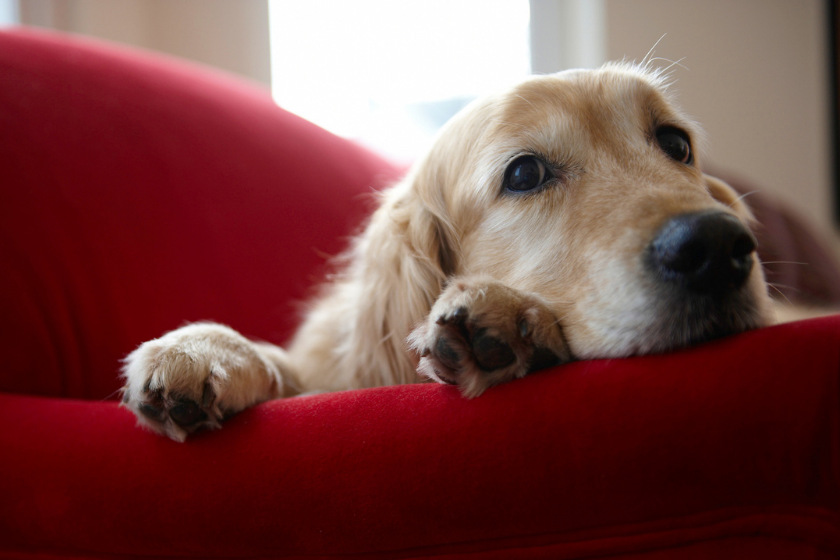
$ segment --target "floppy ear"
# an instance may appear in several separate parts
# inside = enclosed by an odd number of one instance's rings
[[[452,274],[455,266],[454,236],[445,205],[442,200],[427,200],[429,194],[437,190],[420,183],[425,179],[420,175],[407,179],[406,185],[389,193],[391,195],[377,214],[385,214],[387,218],[377,215],[373,217],[369,229],[371,238],[383,241],[389,235],[399,242],[392,256],[405,267],[415,267],[431,280],[434,278],[434,299],[436,299],[443,281]],[[407,284],[412,284],[417,280],[410,276],[402,280],[408,280]]]
[[[750,226],[754,226],[756,221],[754,216],[749,208],[743,200],[744,197],[738,194],[734,189],[724,182],[714,177],[704,174],[703,176],[708,190],[713,198],[719,202],[729,207]]]
[[[416,358],[406,351],[406,339],[412,328],[428,314],[455,265],[446,218],[437,213],[430,203],[421,199],[422,186],[416,184],[418,175],[413,175],[383,194],[381,205],[373,215],[367,227],[345,257],[347,266],[334,289],[343,292],[336,301],[352,307],[352,312],[344,316],[351,321],[342,327],[341,358],[350,361],[346,364],[339,363],[338,368],[347,371],[364,368],[353,373],[357,381],[363,379],[363,386],[415,382]]]

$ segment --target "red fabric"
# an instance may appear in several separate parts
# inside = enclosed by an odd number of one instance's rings
[[[581,558],[611,554],[655,552],[650,558],[684,558],[685,546],[702,558],[744,557],[730,551],[761,551],[763,558],[824,558],[840,556],[838,453],[840,316],[757,331],[671,355],[622,360],[575,363],[493,389],[468,402],[452,387],[424,384],[330,394],[268,402],[229,420],[221,431],[200,435],[182,445],[137,429],[132,414],[112,403],[9,396],[0,398],[0,419],[7,428],[0,435],[0,448],[7,459],[0,463],[0,547],[19,552],[156,556],[281,557],[359,553],[384,558],[462,557],[483,551],[486,558]]]
[[[368,188],[396,174],[390,164],[275,107],[264,93],[229,77],[154,56],[42,33],[0,33],[0,342],[4,358],[0,375],[0,556],[21,559],[154,557],[271,558],[325,557],[473,559],[477,558],[812,559],[840,558],[840,390],[840,316],[764,329],[670,355],[572,364],[493,389],[474,401],[463,400],[452,387],[425,384],[330,394],[264,403],[229,420],[223,429],[178,444],[140,430],[129,412],[104,399],[117,387],[118,360],[139,343],[187,320],[217,319],[255,337],[281,342],[295,321],[294,304],[307,288],[364,210]]]
[[[0,33],[0,268],[1,353],[8,373],[0,374],[0,391],[82,398],[105,398],[119,387],[116,363],[141,342],[189,321],[208,319],[226,323],[248,335],[281,343],[298,322],[297,306],[324,267],[325,255],[336,253],[369,206],[370,189],[396,177],[396,169],[379,158],[276,107],[267,92],[216,73],[169,60],[100,44],[33,32]]]

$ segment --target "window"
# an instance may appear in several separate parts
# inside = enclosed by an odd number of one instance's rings
[[[0,0],[0,28],[3,27],[17,25],[19,22],[19,8],[17,0]]]
[[[411,161],[421,154],[439,127],[476,96],[508,86],[530,73],[529,0],[353,0],[269,0],[273,96],[279,105],[335,133],[356,140],[398,160]]]

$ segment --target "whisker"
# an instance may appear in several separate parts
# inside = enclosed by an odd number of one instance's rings
[[[782,296],[786,300],[789,305],[794,306],[796,305],[778,288],[785,288],[792,291],[800,293],[803,291],[790,286],[780,284],[768,283],[768,286],[772,288]]]
[[[768,283],[768,286],[774,289],[780,296],[786,300],[789,305],[793,305],[793,304],[790,300],[779,288],[772,284]]]
[[[738,202],[743,200],[747,197],[760,191],[756,190],[753,190],[745,193],[738,197],[734,202]]]
[[[798,292],[802,292],[802,290],[793,286],[777,283],[768,283],[768,284]]]
[[[809,264],[810,263],[791,261],[762,261],[762,264],[792,264],[808,266]]]

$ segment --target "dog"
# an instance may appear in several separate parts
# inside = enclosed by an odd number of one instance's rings
[[[668,76],[647,64],[611,63],[595,70],[575,70],[532,77],[506,91],[473,102],[446,125],[429,151],[398,184],[381,193],[380,204],[364,230],[340,259],[335,276],[325,283],[287,349],[249,340],[226,326],[210,323],[190,324],[141,345],[123,363],[123,402],[147,428],[181,442],[198,429],[219,428],[224,419],[260,402],[315,391],[333,391],[417,382],[422,378],[457,386],[466,398],[475,398],[492,386],[519,378],[537,369],[577,360],[666,352],[774,323],[775,317],[752,232],[753,218],[743,200],[725,183],[702,173],[702,132],[673,104]]]

